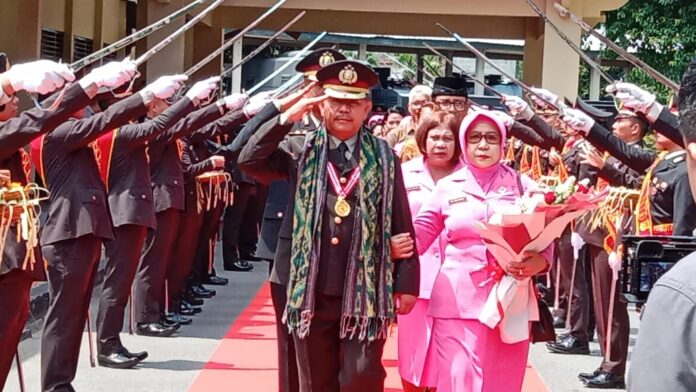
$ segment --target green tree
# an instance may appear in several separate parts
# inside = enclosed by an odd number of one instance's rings
[[[635,55],[671,79],[679,83],[688,64],[696,55],[696,0],[630,0],[623,7],[607,13],[604,25],[606,36],[624,48],[631,48],[635,50]],[[664,103],[672,93],[668,89],[637,68],[633,68],[625,73],[619,69],[611,69],[611,74],[645,87],[658,95]],[[603,58],[612,59],[618,57],[609,49],[605,49],[602,54]]]

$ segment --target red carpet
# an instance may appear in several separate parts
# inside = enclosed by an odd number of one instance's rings
[[[264,284],[250,304],[233,324],[215,352],[190,388],[190,392],[209,392],[239,390],[246,390],[262,392],[270,392],[277,391],[277,369],[275,320],[268,284]],[[398,392],[402,391],[397,369],[396,340],[395,335],[387,343],[383,362],[388,374],[385,387],[385,392]],[[547,392],[548,388],[544,384],[536,370],[530,365],[527,369],[523,390],[525,392]]]

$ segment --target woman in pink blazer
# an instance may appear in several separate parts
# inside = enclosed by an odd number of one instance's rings
[[[437,392],[477,392],[481,391],[502,392],[520,392],[525,371],[529,346],[528,340],[512,344],[502,343],[499,328],[492,329],[478,321],[478,317],[494,283],[493,270],[497,263],[488,253],[474,225],[475,221],[487,221],[498,207],[510,204],[530,187],[536,186],[532,180],[519,174],[500,162],[503,154],[507,128],[492,112],[480,111],[468,115],[461,124],[459,135],[464,167],[438,182],[429,200],[420,210],[414,221],[418,252],[423,255],[443,234],[446,238],[444,261],[435,280],[430,299],[429,315],[433,318],[433,340],[438,366]],[[542,254],[531,253],[522,261],[513,264],[507,272],[519,279],[530,277],[546,269],[550,255],[549,249]]]
[[[426,387],[435,387],[437,382],[436,361],[434,350],[430,350],[432,331],[432,318],[427,315],[430,295],[435,278],[438,274],[443,257],[444,237],[435,241],[420,257],[420,291],[417,303],[409,315],[398,315],[398,356],[399,370],[405,392],[425,391]],[[430,114],[421,120],[415,134],[416,142],[422,155],[413,159],[402,165],[402,170],[412,216],[416,216],[421,207],[430,197],[438,181],[455,171],[459,165],[461,153],[458,143],[458,126],[455,116],[443,111],[439,111]]]

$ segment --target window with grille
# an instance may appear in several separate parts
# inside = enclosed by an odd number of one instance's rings
[[[41,58],[57,61],[61,60],[63,56],[64,42],[64,32],[51,29],[43,28],[41,34]]]
[[[73,60],[71,61],[76,61],[81,59],[86,56],[92,53],[93,49],[93,40],[83,37],[78,36],[74,36],[74,45]]]

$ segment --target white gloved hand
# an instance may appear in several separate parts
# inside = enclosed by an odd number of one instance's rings
[[[178,75],[166,75],[160,77],[152,83],[148,85],[141,90],[141,94],[152,94],[159,99],[167,99],[173,96],[181,87],[188,78],[186,75],[176,74]]]
[[[510,112],[515,114],[515,119],[529,120],[533,117],[535,113],[527,102],[523,99],[517,96],[503,95],[504,103],[506,105]]]
[[[193,101],[196,100],[203,100],[208,99],[211,94],[217,87],[220,80],[220,76],[216,76],[197,82],[187,91],[186,96]]]
[[[580,110],[568,108],[563,113],[562,120],[569,126],[573,129],[586,135],[594,125],[595,121],[588,115]]]
[[[244,113],[248,118],[252,117],[262,110],[262,108],[272,101],[273,91],[266,91],[257,94],[249,98],[244,107]]]
[[[621,103],[623,107],[648,115],[651,113],[656,106],[658,107],[657,114],[662,110],[662,105],[656,102],[656,96],[645,90],[631,83],[618,82],[606,87],[607,92],[614,95]]]
[[[236,111],[242,109],[249,98],[246,94],[240,93],[233,93],[223,98],[224,103],[228,111]]]
[[[105,87],[108,88],[117,88],[131,81],[136,74],[137,70],[137,64],[128,58],[126,60],[110,62],[104,65],[94,69],[81,79],[79,84],[85,88],[91,85],[96,85],[97,88]]]
[[[515,121],[513,117],[502,111],[496,110],[489,112],[500,119],[503,123],[507,129],[509,131],[512,127]]]
[[[544,99],[544,100],[539,99],[536,95],[531,95],[531,99],[535,102],[536,105],[542,108],[547,108],[549,102],[558,107],[558,96],[548,90],[540,88],[536,88],[532,87],[531,90],[538,95]]]
[[[75,80],[74,74],[69,68],[67,64],[59,64],[53,61],[47,60],[39,60],[33,62],[13,65],[9,70],[1,75],[8,80],[11,87],[15,92],[24,90],[29,93],[47,94],[60,88],[67,82],[71,82]]]

